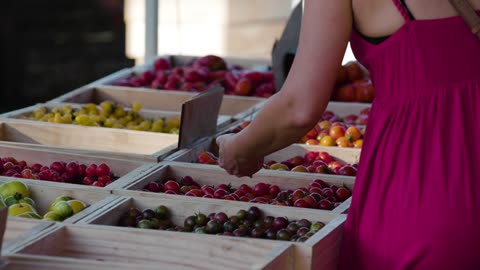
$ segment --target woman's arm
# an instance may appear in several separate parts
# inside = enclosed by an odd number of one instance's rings
[[[311,129],[313,128],[326,108],[334,86],[338,70],[341,64],[352,29],[352,13],[351,0],[306,0],[301,30],[298,50],[287,78],[282,88],[278,93],[271,97],[247,128],[235,135],[220,136],[216,139],[220,149],[220,165],[229,172],[238,176],[245,175],[251,175],[260,169],[258,165],[264,156],[296,142]]]

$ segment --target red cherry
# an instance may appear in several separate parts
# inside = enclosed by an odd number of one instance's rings
[[[109,166],[103,163],[99,165],[96,169],[96,175],[98,176],[102,176],[102,175],[106,176],[110,175],[110,170]]]
[[[36,173],[40,172],[40,171],[43,166],[41,164],[35,163],[37,164],[33,164],[32,167],[32,171]],[[3,166],[3,162],[1,165]]]
[[[337,189],[335,193],[337,199],[342,202],[349,198],[351,196],[351,192],[348,189],[344,187],[341,187]]]
[[[332,189],[330,188],[325,188],[323,189],[322,190],[322,195],[326,197],[333,197],[334,195],[334,193]]]
[[[64,174],[62,173],[65,172],[65,167],[62,163],[57,161],[58,162],[54,162],[50,165],[50,169],[54,170],[60,174]]]
[[[75,177],[79,175],[79,167],[78,163],[74,162],[70,162],[66,165],[65,170],[66,172],[73,177]]]
[[[229,194],[226,190],[222,189],[217,189],[216,191],[215,189],[214,196],[215,198],[220,199],[218,198],[222,198],[226,195]]]
[[[193,193],[195,196],[196,197],[202,197],[206,194],[200,189],[191,189],[189,192]]]
[[[240,198],[241,197],[245,195],[246,193],[241,190],[237,190],[232,194],[234,194]]]
[[[217,186],[217,189],[223,189],[227,191],[230,189],[228,185],[224,184],[221,184]]]
[[[326,182],[320,179],[316,179],[312,181],[321,185],[321,188],[324,188],[329,186]]]
[[[323,194],[322,190],[320,188],[316,187],[310,187],[309,190],[310,193],[314,193]]]
[[[165,192],[163,193],[168,194],[177,194],[175,191],[171,190],[165,190]]]
[[[272,186],[271,185],[269,189],[269,193],[272,197],[276,197],[281,190],[280,189],[277,185],[273,185]]]
[[[163,185],[160,184],[156,182],[151,182],[147,184],[146,189],[147,189],[152,192],[162,192],[163,190]]]
[[[211,186],[205,185],[201,187],[202,191],[206,194],[212,195],[212,197],[215,191]]]
[[[96,176],[96,172],[97,166],[96,164],[92,164],[86,168],[85,175],[91,177],[92,177]]]
[[[92,186],[103,187],[106,185],[102,182],[98,181],[94,181],[92,184]]]
[[[235,201],[236,200],[234,196],[230,195],[227,195],[223,197],[224,200],[228,200]]]
[[[80,177],[84,177],[86,174],[86,170],[87,166],[84,164],[80,164],[78,167],[78,174]]]
[[[110,177],[106,175],[102,175],[98,177],[97,181],[99,181],[103,183],[104,184],[110,181],[111,181]]]
[[[164,184],[164,187],[165,191],[169,191],[168,190],[172,191],[176,193],[180,188],[180,186],[176,181],[170,180],[168,181]]]
[[[26,161],[22,160],[17,162],[19,163],[17,165],[21,166],[23,168],[27,166],[27,165]]]
[[[327,199],[325,199],[321,200],[317,205],[318,210],[319,209],[328,210],[332,210],[333,208],[333,203],[331,202]]]
[[[94,181],[93,178],[86,176],[85,178],[84,176],[82,183],[85,185],[92,185]]]
[[[294,206],[297,207],[306,208],[310,208],[310,205],[306,200],[302,199],[298,199],[294,202]]]
[[[243,191],[245,194],[248,193],[252,192],[251,191],[251,187],[246,184],[242,184],[241,186],[240,184],[239,190]]]
[[[254,195],[254,196],[258,197],[263,196],[269,194],[269,186],[267,184],[263,183],[258,183],[253,187],[252,192]]]

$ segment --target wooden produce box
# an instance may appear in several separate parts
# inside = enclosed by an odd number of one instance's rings
[[[181,112],[182,104],[186,101],[199,94],[198,93],[177,91],[161,90],[154,90],[146,88],[137,88],[114,86],[100,86],[88,86],[77,89],[50,101],[50,102],[71,103],[83,104],[88,103],[93,103],[98,104],[104,101],[109,100],[115,103],[130,106],[134,103],[140,103],[143,108],[150,110],[177,112]],[[219,114],[222,116],[227,116],[237,120],[245,117],[259,109],[263,104],[266,99],[251,97],[247,98],[239,96],[224,96]]]
[[[118,159],[94,156],[63,152],[57,152],[45,149],[32,149],[28,147],[24,147],[9,145],[0,145],[0,157],[15,157],[18,161],[25,160],[29,166],[38,163],[47,166],[56,161],[62,161],[66,162],[75,161],[88,165],[94,163],[98,165],[104,163],[108,165],[115,176],[119,177],[116,181],[102,189],[109,190],[113,189],[117,186],[122,186],[132,181],[136,181],[141,174],[150,171],[155,163],[148,163],[131,160]],[[32,183],[39,183],[46,184],[47,181],[41,180],[37,180],[0,176],[0,179],[8,181],[13,179],[24,181],[29,185]],[[95,191],[102,188],[91,186],[87,186],[81,185],[83,188]],[[75,185],[71,184],[68,187],[73,189]]]
[[[6,229],[4,234],[2,246],[2,250],[8,250],[10,245],[20,242],[33,236],[38,235],[47,228],[53,225],[53,222],[32,219],[17,217],[13,217],[11,216],[7,218]]]
[[[360,149],[356,148],[351,148],[329,147],[315,145],[293,144],[292,145],[273,153],[265,157],[265,162],[273,160],[280,162],[298,155],[303,156],[309,151],[326,152],[328,153],[337,160],[347,163],[358,163],[360,156]],[[214,138],[206,138],[200,142],[191,149],[183,149],[174,153],[165,159],[167,161],[173,161],[195,163],[199,154],[204,151],[208,151],[214,154],[218,157],[218,149]]]
[[[213,235],[198,235],[200,242],[210,243],[209,247],[216,246],[215,241],[232,241],[232,246],[239,246],[238,242],[245,241],[248,245],[248,250],[252,251],[256,246],[268,246],[270,250],[274,245],[285,243],[290,243],[294,245],[294,269],[336,269],[343,226],[346,216],[342,215],[327,213],[322,213],[318,211],[307,209],[284,207],[275,207],[267,205],[257,205],[264,214],[276,217],[286,217],[290,220],[299,219],[307,219],[313,222],[319,221],[327,224],[305,242],[290,242],[286,241],[233,237]],[[148,208],[152,208],[163,205],[170,209],[171,217],[171,221],[175,224],[183,224],[184,219],[189,216],[199,212],[207,214],[213,212],[223,212],[230,216],[237,213],[240,209],[249,209],[243,204],[241,205],[228,202],[211,200],[207,201],[200,200],[162,199],[135,197],[121,197],[116,201],[112,202],[110,206],[94,213],[79,222],[79,224],[85,223],[92,224],[111,225],[105,228],[111,228],[116,225],[119,219],[129,208],[134,207],[141,209]],[[138,235],[141,229],[133,228],[122,229],[132,235]],[[190,235],[191,233],[172,232],[172,238],[183,237],[183,234]],[[160,235],[164,231],[151,231]]]
[[[255,175],[251,178],[244,177],[240,178],[230,175],[223,169],[217,166],[205,166],[201,164],[191,164],[176,162],[161,162],[156,169],[142,177],[138,181],[132,182],[121,188],[113,190],[113,194],[137,197],[168,198],[172,199],[197,200],[208,202],[215,199],[192,197],[187,196],[143,191],[141,190],[150,182],[157,181],[161,179],[180,179],[186,176],[191,176],[200,186],[205,185],[210,185],[217,186],[220,184],[231,184],[233,188],[237,189],[241,184],[246,184],[252,187],[256,184],[261,182],[273,185],[278,185],[281,190],[293,190],[303,187],[308,188],[309,185],[316,177],[310,174],[294,174],[287,176],[272,170],[263,170]],[[345,186],[351,191],[353,190],[355,179],[348,177],[340,177],[333,175],[325,175],[320,178],[329,184],[334,184],[340,187]],[[321,212],[344,213],[350,208],[351,198],[349,198],[331,211],[323,210],[317,210]],[[247,206],[261,206],[258,204],[250,203],[239,201],[227,201],[229,203]],[[277,206],[280,207],[288,207],[286,206]]]
[[[30,242],[19,245],[7,259],[21,266],[21,259],[31,258],[35,262],[44,267],[30,269],[66,269],[60,267],[58,263],[68,264],[68,269],[184,269],[239,269],[293,270],[293,246],[288,243],[277,241],[279,243],[252,241],[222,237],[212,238],[207,241],[201,235],[163,231],[141,230],[107,226],[85,225],[66,225],[57,227],[47,234],[39,237],[32,237]],[[47,263],[51,264],[53,268],[46,268]],[[11,269],[26,269],[24,268],[7,268]]]
[[[151,162],[155,162],[172,153],[177,149],[178,139],[178,135],[172,134],[148,132],[144,132],[96,127],[91,127],[68,124],[57,124],[46,122],[6,119],[0,120],[0,145],[14,145],[32,148],[45,149],[53,151],[72,152],[91,155]]]
[[[116,85],[118,82],[140,74],[148,70],[152,71],[155,60],[168,57],[172,67],[182,67],[193,62],[198,56],[165,55],[164,55],[151,60],[143,65],[133,67],[129,69],[124,69],[117,72],[106,77],[91,83],[87,86],[112,85]],[[253,59],[249,58],[223,57],[228,67],[233,66],[241,66],[246,71],[256,71],[265,72],[270,70],[271,61],[268,59],[261,59],[257,58]],[[244,96],[243,99],[266,100],[263,97],[257,98],[250,96]],[[226,95],[224,100],[232,99],[232,102],[236,102],[235,96],[231,95]],[[137,89],[137,87],[129,86],[127,87],[131,89]],[[173,91],[181,92],[184,90],[174,90]],[[221,110],[221,114],[226,110],[226,109]],[[141,89],[146,87],[140,87]]]
[[[37,181],[39,180],[30,181],[22,179],[15,179],[15,181],[20,181],[27,185],[31,193],[31,197],[34,201],[36,205],[35,209],[41,217],[48,212],[48,208],[57,197],[66,195],[72,197],[85,203],[87,207],[81,211],[66,219],[62,222],[70,223],[74,223],[94,212],[98,209],[106,205],[118,197],[110,194],[110,190],[100,188],[94,189],[87,189],[83,186],[63,183],[57,183],[45,181]],[[2,177],[0,180],[0,184],[11,182],[10,177]]]

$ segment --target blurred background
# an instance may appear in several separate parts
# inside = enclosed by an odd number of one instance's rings
[[[18,0],[2,2],[0,12],[0,54],[2,61],[0,73],[1,86],[0,99],[0,113],[46,101],[126,67],[144,63],[148,38],[146,34],[146,0],[93,0],[71,1],[53,0],[47,1]],[[163,54],[241,56],[247,57],[270,58],[274,41],[280,37],[292,10],[300,0],[158,0],[157,39],[157,54]],[[349,50],[345,57],[344,62],[354,59]]]

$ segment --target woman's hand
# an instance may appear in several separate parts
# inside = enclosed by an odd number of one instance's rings
[[[235,134],[228,134],[217,137],[216,142],[219,148],[219,160],[218,160],[220,167],[224,168],[227,172],[238,177],[248,176],[250,177],[261,169],[263,165],[263,158],[257,159],[245,158],[238,156],[235,150]]]

